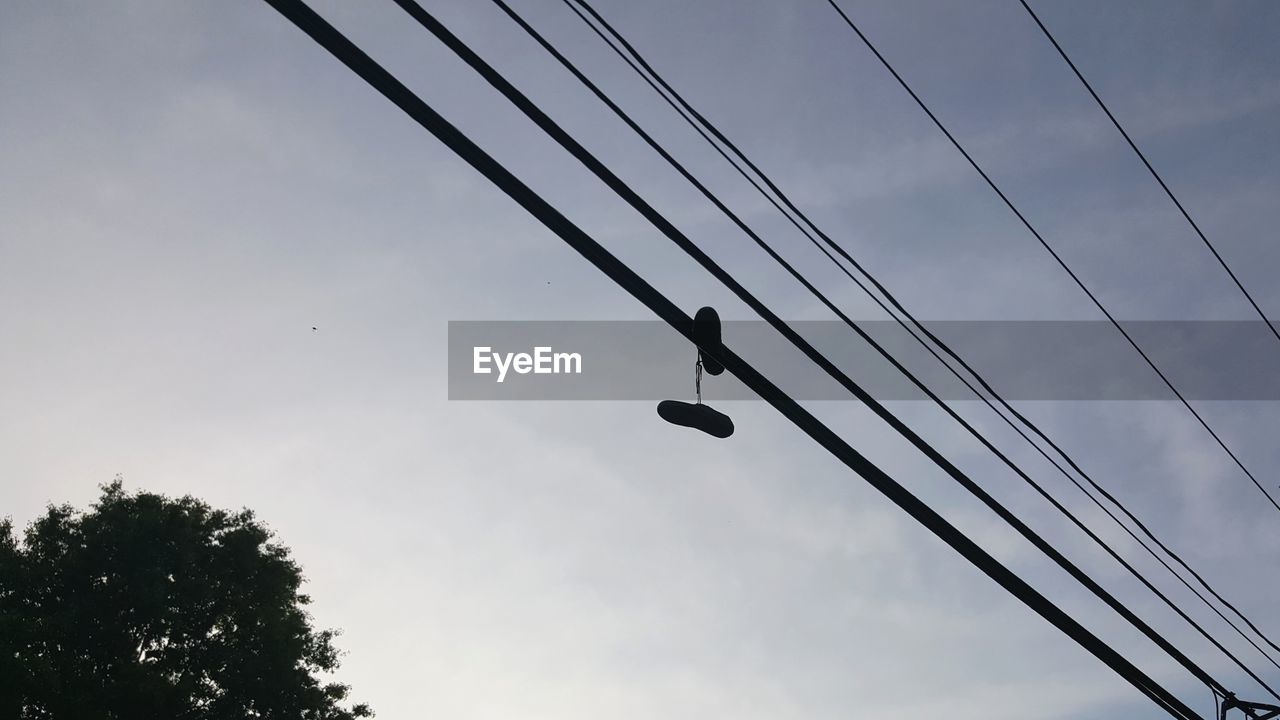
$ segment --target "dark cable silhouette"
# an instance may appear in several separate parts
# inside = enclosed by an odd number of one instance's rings
[[[691,318],[473,142],[300,0],[264,0],[436,137],[562,239],[567,244],[689,340],[696,342]],[[984,550],[866,458],[724,344],[717,359],[741,381],[842,462],[978,568],[1114,670],[1174,717],[1196,718],[1194,711]]]
[[[976,171],[1024,226],[1120,333],[1154,372],[1268,500],[1275,509],[1280,513],[1280,504],[1264,487],[1225,442],[1183,395],[1075,272],[1014,205],[1007,196],[947,129],[848,16],[833,0],[826,0],[830,4],[864,44],[868,48]]]
[[[1045,36],[1119,132],[1187,222],[1209,250],[1274,336],[1280,341],[1280,333],[1266,315],[1216,248],[1207,237],[1145,155],[1137,146],[1130,136],[1065,51],[1057,40],[1025,0],[1019,0],[1028,13]],[[1279,646],[1267,639],[1268,644],[1280,651]],[[1255,631],[1262,635],[1247,619],[1242,617]]]
[[[1103,313],[1175,395],[1265,496],[1273,507],[1280,511],[1280,505],[1193,407],[1151,360],[1079,278],[1017,209],[923,102],[838,5],[832,0],[827,0],[847,24],[908,93],[1016,216]],[[1207,585],[1202,578],[1188,567],[1189,571],[1221,602],[1239,616],[1273,648],[1280,650],[1280,646],[1266,636],[1238,610]],[[1181,564],[1181,559],[1170,553]]]
[[[1062,47],[1025,0],[1020,2],[1076,76],[1123,137],[1198,236],[1204,243],[1257,313],[1274,336],[1280,341],[1280,333],[1269,319],[1239,279],[1162,178],[1121,125],[1091,85],[1084,77]],[[1229,603],[1222,601],[1272,647],[1280,651],[1280,646],[1270,640],[1246,617],[1241,614]]]
[[[1054,498],[1041,486],[1033,480],[1007,456],[993,445],[971,425],[939,398],[913,374],[903,366],[878,343],[837,307],[822,293],[801,277],[796,277],[799,281],[871,346],[932,400],[939,407],[954,419],[981,443],[992,452],[1061,513],[1089,537],[1184,620],[1236,664],[1242,670],[1274,696],[1280,697],[1262,679],[1190,617],[1166,595],[1157,588],[1135,568],[1125,560],[1111,547]],[[758,244],[769,250],[762,239],[734,213],[682,165],[677,161],[655,140],[561,53],[517,13],[503,0],[492,0],[515,22],[600,100],[604,103],[626,124],[719,209],[733,222]],[[906,330],[963,383],[994,411],[999,415],[999,411],[966,379],[939,357],[936,351],[921,340],[909,327],[898,320]],[[851,280],[861,288],[891,316],[894,315],[880,299],[864,287],[860,281],[837,262],[837,266],[844,270]],[[1045,458],[1062,472],[1079,487],[1079,485],[1053,458],[1041,451]],[[805,231],[805,236],[822,252],[835,262],[828,251]],[[1010,423],[1011,427],[1030,443],[1030,439],[1017,425]],[[783,266],[795,275],[799,275],[784,261]],[[1157,560],[1163,562],[1163,559],[1147,548]],[[1129,531],[1118,519],[1111,516],[1121,527]],[[1181,580],[1180,576],[1166,565],[1170,572]],[[1193,593],[1197,592],[1192,586],[1186,585]],[[1229,625],[1231,621],[1218,613]],[[724,155],[723,150],[713,144],[714,147]],[[1130,534],[1141,545],[1142,540]],[[1100,505],[1104,512],[1110,512],[1106,507]],[[755,183],[752,179],[744,174],[748,181]],[[1080,489],[1088,495],[1088,491],[1081,487]],[[1209,604],[1210,608],[1216,612],[1216,608]],[[1209,602],[1200,596],[1205,603]],[[735,163],[734,168],[740,169]],[[732,159],[725,157],[732,163]],[[700,128],[694,127],[701,132]],[[1001,415],[1002,419],[1008,420]]]
[[[1141,582],[1149,589],[1164,601],[1168,605],[1180,616],[1201,633],[1205,637],[1229,657],[1243,670],[1250,675],[1251,675],[1254,680],[1258,680],[1265,688],[1267,683],[1262,683],[1262,680],[1252,673],[1252,671],[1227,650],[1200,626],[1195,621],[1191,619],[1177,606],[1163,593],[1156,588],[1136,570],[1123,559],[1109,546],[1094,534],[1091,530],[1081,523],[1079,519],[1076,519],[1074,515],[1063,507],[1038,484],[1026,476],[1024,472],[1014,464],[1012,464],[1012,461],[999,450],[993,446],[979,433],[966,421],[958,415],[956,415],[954,410],[949,407],[939,398],[926,387],[923,386],[916,377],[907,370],[893,357],[878,343],[873,338],[868,336],[868,334],[864,332],[837,307],[823,295],[823,293],[816,290],[807,282],[801,277],[800,282],[805,284],[805,287],[808,287],[821,302],[834,312],[848,325],[866,341],[876,350],[897,369],[909,379],[928,396],[943,410],[962,425],[967,430],[985,446],[1004,462],[1022,478],[1043,497],[1061,512],[1074,524],[1088,536],[1092,538],[1094,542],[1098,543],[1102,548],[1126,569],[1127,569]],[[498,5],[518,24],[533,38],[551,54],[571,73],[589,89],[594,94],[607,105],[626,123],[628,127],[630,127],[647,143],[665,159],[677,170],[677,172],[681,174],[700,191],[721,210],[732,220],[732,222],[736,224],[754,240],[759,243],[764,241],[759,241],[752,230],[743,223],[741,219],[723,204],[719,199],[707,190],[707,188],[695,178],[679,163],[665,150],[647,133],[634,122],[627,113],[620,108],[602,91],[591,82],[589,78],[587,78],[568,59],[553,46],[531,26],[513,10],[502,0],[494,0],[494,3]],[[1010,423],[1010,420],[999,414],[1001,412],[991,405],[991,401],[987,400],[973,385],[953,368],[945,363],[933,348],[922,341],[915,334],[908,325],[904,324],[901,319],[895,318],[902,326],[917,341],[921,343],[923,347],[927,350],[954,375],[962,383],[972,391],[974,392],[974,395],[984,402],[998,415],[1008,423],[1009,423],[1011,427],[1030,443],[1039,450],[1046,460],[1050,461],[1052,465],[1060,471],[1080,489],[1095,502],[1097,502],[1096,498],[1089,496],[1088,489],[1083,488],[1075,479],[1070,477],[1070,474],[1066,473],[1066,470],[1062,469],[1060,465],[1042,450],[1032,442],[1025,432],[1015,424]],[[1145,548],[1149,552],[1151,552],[1153,557],[1162,564],[1164,564],[1166,569],[1182,582],[1194,593],[1198,593],[1195,588],[1188,584],[1187,581],[1182,578],[1159,556],[1143,543],[1141,539],[1134,535],[1132,531],[1125,527],[1126,526],[1117,519],[1105,505],[1104,507],[1100,502],[1100,506],[1103,512],[1107,512],[1116,523],[1120,525],[1121,529],[1124,529],[1126,533]],[[889,314],[893,316],[892,311],[886,306],[882,300],[867,289],[859,280],[859,279],[850,274],[848,270],[841,265],[837,263],[841,270],[844,270],[845,274],[848,275],[852,282],[856,283],[859,287],[863,288],[863,291],[868,293],[869,298],[870,297]],[[833,261],[835,261],[824,247],[818,243],[814,239],[803,227],[800,231],[805,233],[805,237],[810,239],[808,240],[814,243],[823,254]],[[1215,612],[1224,620],[1229,624],[1232,622],[1227,618],[1218,610],[1201,595],[1201,600],[1207,603],[1208,607]],[[741,168],[737,167],[736,163],[730,158],[717,146],[713,142],[713,147],[715,147],[733,166],[741,172]],[[1262,651],[1262,648],[1258,648],[1256,643],[1254,645],[1258,651],[1263,652],[1263,656],[1267,657],[1267,660],[1271,660],[1273,666],[1275,665],[1275,661],[1270,659],[1270,656],[1266,656],[1266,653]],[[756,182],[744,173],[744,177],[750,182],[754,184]],[[767,199],[772,200],[772,197],[765,196]],[[701,129],[695,126],[695,127],[701,133]],[[1241,631],[1237,628],[1236,628],[1236,633]],[[1244,635],[1245,639],[1250,639],[1245,635]],[[675,110],[681,111],[680,107]],[[785,265],[789,270],[790,266]],[[795,223],[794,218],[791,223]],[[705,137],[705,133],[703,133],[703,137]],[[776,201],[774,201],[774,205],[776,205]],[[1267,691],[1271,691],[1269,687]],[[1275,666],[1280,667],[1280,664]]]
[[[1276,339],[1280,341],[1280,332],[1268,318],[1217,249],[1210,241],[1142,151],[1138,147],[1127,132],[1045,25],[1025,0],[1018,0],[1042,32],[1108,118],[1175,206],[1182,216],[1202,241]]]
[[[687,253],[711,272],[807,355],[870,407],[900,433],[1058,564],[1179,662],[1200,680],[1225,691],[1223,687],[1056,550],[879,404],[748,292],[668,221],[498,73],[414,0],[396,0],[397,4],[453,51],[534,122]],[[757,236],[752,236],[766,251],[803,282],[803,277]],[[805,284],[822,298],[812,286]]]
[[[867,278],[909,322],[975,378],[978,384],[1008,412],[1048,445],[1097,492],[1114,505],[1146,536],[1189,573],[1215,598],[1243,620],[1271,646],[1280,649],[1187,563],[1157,537],[1122,503],[1084,471],[1065,450],[1043,432],[1038,426],[1008,403],[976,370],[916,318],[863,266],[808,218],[740,149],[695,109],[656,72],[629,42],[584,0],[575,0],[624,47],[625,51],[599,29],[569,0],[563,0],[619,57],[635,71],[776,208],[811,241],[815,242],[809,232],[707,135],[709,131],[771,188],[783,203],[829,246]],[[1142,540],[1124,523],[1005,416],[993,407],[987,398],[975,390],[975,394],[1057,468],[1074,485],[1185,586],[1274,665],[1280,665]],[[937,353],[925,343],[844,267],[837,262],[837,266],[884,309],[937,359]],[[947,368],[972,390],[972,386],[944,361]]]
[[[1223,687],[1047,542],[889,412],[806,342],[796,333],[726,273],[693,243],[636,193],[434,17],[413,0],[394,0],[397,4],[446,45],[527,116],[652,223],[664,234],[715,275],[801,350],[865,403],[883,419],[1039,549],[1202,681],[1225,692]],[[749,233],[753,240],[874,346],[880,347],[756,234]],[[984,443],[1035,487],[1039,487],[990,443]],[[910,378],[915,379],[882,348],[880,352]],[[950,410],[918,380],[915,384],[946,409]],[[1265,686],[1264,682],[1245,667],[1245,671]]]

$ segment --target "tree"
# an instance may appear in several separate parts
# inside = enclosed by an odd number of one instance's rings
[[[0,717],[22,720],[110,719],[271,720],[346,720],[373,715],[365,704],[344,708],[348,686],[319,679],[339,665],[333,631],[312,629],[300,568],[250,511],[224,512],[188,496],[176,500],[150,493],[125,493],[119,479],[103,487],[100,499],[87,513],[55,505],[26,529],[19,543],[9,521],[0,522]]]

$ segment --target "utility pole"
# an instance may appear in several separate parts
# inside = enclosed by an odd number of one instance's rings
[[[1270,720],[1280,716],[1280,706],[1238,700],[1234,695],[1229,695],[1222,701],[1219,720],[1226,720],[1228,711],[1232,709],[1239,709],[1244,715],[1252,720]]]

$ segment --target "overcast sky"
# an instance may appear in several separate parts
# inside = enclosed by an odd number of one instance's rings
[[[117,472],[129,488],[199,496],[218,506],[254,508],[305,567],[318,624],[343,628],[344,680],[384,718],[510,719],[947,717],[951,718],[1160,718],[1151,702],[944,546],[760,402],[730,403],[738,434],[724,442],[661,423],[649,403],[449,403],[446,385],[446,321],[470,319],[650,319],[637,303],[265,4],[125,0],[90,3],[14,1],[0,7],[0,513],[25,525],[50,501],[86,505]],[[600,0],[595,4],[649,59],[922,319],[1098,319],[1098,313],[821,0]],[[1121,319],[1252,319],[1251,310],[1016,2],[842,1],[842,5]],[[1265,309],[1280,314],[1280,135],[1280,5],[1267,2],[1041,2],[1034,5]],[[1273,638],[1280,636],[1277,515],[1178,404],[1029,402],[1023,408]],[[457,125],[689,312],[711,303],[728,319],[753,316],[390,2],[329,0],[314,6]],[[787,319],[830,317],[488,1],[442,0],[425,5]],[[1210,715],[1211,694],[851,400],[812,406],[858,448],[1193,706]],[[511,3],[857,319],[884,317],[691,132],[561,2],[522,0]],[[892,409],[1242,697],[1271,699],[939,412],[920,402]],[[1270,682],[1280,674],[973,402],[956,405]],[[1267,487],[1277,486],[1276,403],[1202,403],[1199,408]],[[675,377],[672,396],[688,396],[691,378]]]

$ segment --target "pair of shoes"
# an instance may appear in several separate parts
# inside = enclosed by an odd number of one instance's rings
[[[720,318],[712,307],[703,307],[695,315],[693,322],[693,339],[698,348],[698,357],[695,373],[695,388],[697,403],[690,403],[673,400],[666,400],[659,403],[657,410],[660,417],[673,424],[697,429],[719,438],[727,438],[735,432],[733,422],[728,416],[701,403],[701,374],[704,370],[711,375],[721,375],[726,367],[715,357],[722,346]]]

